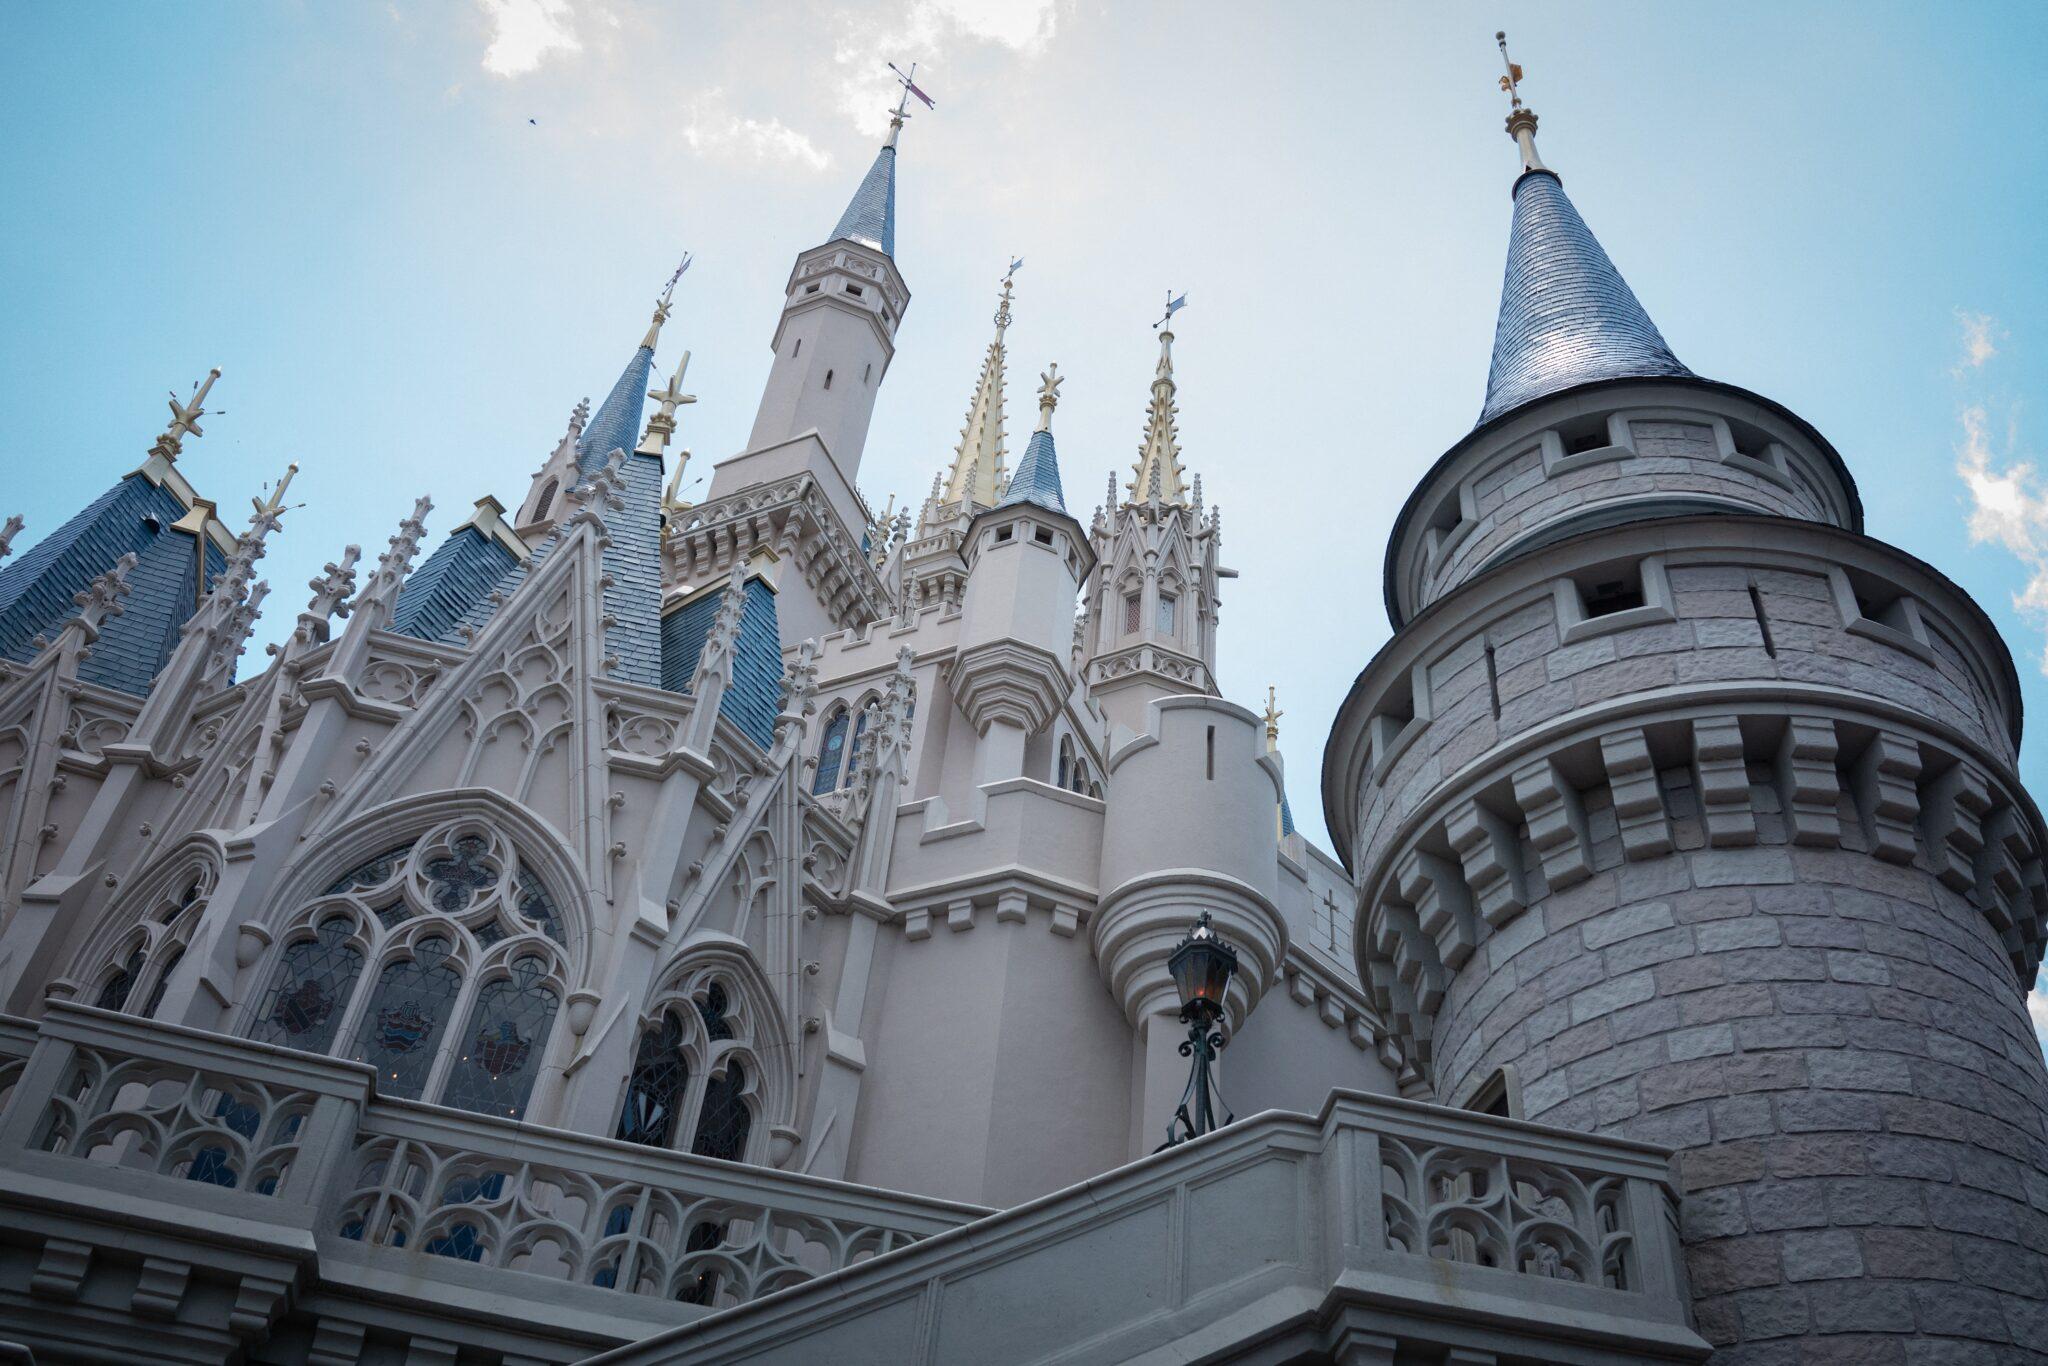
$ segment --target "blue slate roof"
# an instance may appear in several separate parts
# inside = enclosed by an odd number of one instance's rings
[[[1280,832],[1283,837],[1294,835],[1296,829],[1288,799],[1283,794],[1280,810]]]
[[[0,657],[24,662],[36,653],[31,643],[37,636],[52,638],[79,611],[72,599],[127,552],[138,556],[122,615],[108,619],[92,657],[81,667],[81,678],[137,696],[146,695],[171,645],[195,606],[193,537],[170,529],[188,510],[170,489],[131,473],[55,531],[0,568]],[[207,584],[226,566],[221,552],[209,540],[205,546]]]
[[[877,249],[893,258],[894,248],[896,147],[884,145],[836,225],[829,240],[849,239]]]
[[[612,450],[625,450],[621,490],[626,506],[602,510],[611,540],[603,562],[614,583],[605,592],[605,607],[616,623],[607,631],[606,648],[620,660],[613,679],[658,687],[661,678],[660,549],[661,457],[632,454],[637,442],[653,358],[652,349],[639,346],[577,442],[578,480],[603,466]],[[492,591],[508,598],[560,542],[559,527],[523,562],[499,542],[472,527],[464,527],[443,543],[405,584],[392,628],[425,639],[462,644],[461,626],[480,631],[495,613]]]
[[[1548,171],[1530,171],[1517,181],[1513,222],[1494,348],[1480,423],[1545,396],[1589,382],[1628,377],[1689,376],[1566,195],[1558,178]]]
[[[424,640],[449,639],[466,612],[502,580],[518,560],[506,546],[471,524],[459,528],[438,546],[405,583],[393,615],[392,629]]]
[[[720,713],[765,750],[772,745],[774,721],[782,702],[783,663],[775,592],[762,578],[754,577],[747,580],[732,682],[720,704]],[[687,693],[723,595],[722,591],[704,593],[672,611],[661,621],[662,665],[661,686],[672,692]]]
[[[1033,432],[1020,463],[1012,477],[1005,495],[997,506],[1007,506],[1028,503],[1066,514],[1053,437],[1049,429]]]
[[[653,361],[652,349],[643,345],[638,348],[579,438],[577,449],[578,469],[586,474],[602,467],[611,451],[615,449],[631,453],[637,445]]]

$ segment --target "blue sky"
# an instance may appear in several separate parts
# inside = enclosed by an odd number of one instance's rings
[[[1870,532],[1932,561],[1979,598],[2009,635],[2034,717],[2048,718],[2048,486],[2038,478],[2048,281],[2040,250],[2048,6],[1075,4],[1060,0],[661,5],[611,0],[448,0],[444,3],[1,6],[0,390],[8,417],[0,510],[26,513],[25,547],[138,462],[164,421],[163,395],[221,364],[217,416],[180,464],[227,511],[296,460],[298,510],[263,566],[278,591],[258,642],[286,632],[308,577],[350,541],[374,555],[419,492],[434,496],[436,536],[487,492],[515,502],[581,395],[602,396],[643,330],[652,297],[685,247],[697,253],[663,347],[694,352],[681,443],[697,453],[687,480],[744,444],[790,258],[826,234],[873,153],[890,96],[883,60],[919,60],[939,105],[904,134],[897,257],[914,293],[860,476],[871,499],[919,499],[956,438],[1006,261],[1024,255],[1011,340],[1012,445],[1027,431],[1029,378],[1054,359],[1068,376],[1058,427],[1069,501],[1086,510],[1136,454],[1162,290],[1188,290],[1177,341],[1184,459],[1223,510],[1226,561],[1243,572],[1224,599],[1220,669],[1226,693],[1249,703],[1278,683],[1294,810],[1315,831],[1321,743],[1350,679],[1386,637],[1378,564],[1391,520],[1416,477],[1473,423],[1482,395],[1517,161],[1503,130],[1493,29],[1509,22],[1545,154],[1677,353],[1693,370],[1774,396],[1828,434],[1860,480]],[[2037,735],[2022,754],[2029,785],[2048,792],[2048,741]]]

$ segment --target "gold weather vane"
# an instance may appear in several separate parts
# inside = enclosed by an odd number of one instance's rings
[[[1522,107],[1518,87],[1524,73],[1522,68],[1510,60],[1507,48],[1504,31],[1497,31],[1496,38],[1502,57],[1506,73],[1499,81],[1500,88],[1511,96],[1511,108],[1518,109]]]
[[[1524,75],[1523,69],[1509,58],[1504,31],[1497,31],[1496,37],[1506,73],[1497,80],[1500,88],[1510,96],[1511,106],[1506,122],[1506,130],[1515,140],[1522,155],[1524,171],[1547,170],[1536,151],[1534,138],[1538,123],[1537,114],[1523,104],[1519,94],[1519,85]]]

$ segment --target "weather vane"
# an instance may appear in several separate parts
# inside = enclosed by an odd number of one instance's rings
[[[672,295],[673,290],[681,278],[690,268],[693,263],[693,254],[686,251],[677,267],[667,281],[665,285],[662,297],[664,303],[668,302]]]
[[[1523,106],[1519,96],[1519,83],[1523,76],[1523,69],[1509,59],[1504,31],[1497,31],[1496,37],[1505,67],[1506,73],[1499,81],[1500,88],[1511,96],[1511,109],[1519,109]]]
[[[892,62],[886,64],[903,89],[897,106],[892,113],[892,127],[898,126],[909,117],[907,110],[908,99],[914,95],[929,109],[935,109],[935,101],[925,91],[915,84],[914,79],[918,64],[913,61],[909,73],[904,72]]]
[[[1169,288],[1166,292],[1166,302],[1164,312],[1160,320],[1153,325],[1155,330],[1167,327],[1170,323],[1172,316],[1188,302],[1185,291],[1176,297]]]

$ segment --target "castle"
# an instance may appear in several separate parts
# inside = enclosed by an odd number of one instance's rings
[[[425,498],[371,563],[347,546],[268,660],[237,669],[266,590],[255,569],[286,513],[283,480],[231,529],[188,470],[211,377],[130,474],[0,569],[0,1347],[19,1360],[309,1363],[778,1362],[1907,1363],[2033,1360],[2048,1344],[2048,1079],[2022,1001],[2042,954],[2048,833],[2015,774],[2021,710],[2012,661],[1988,617],[1938,571],[1868,536],[1845,460],[1799,415],[1683,366],[1543,162],[1511,68],[1514,222],[1484,409],[1408,498],[1384,565],[1393,638],[1361,672],[1327,743],[1321,782],[1335,858],[1293,828],[1275,720],[1218,695],[1222,520],[1182,461],[1169,308],[1133,465],[1084,523],[1058,465],[1056,367],[1040,375],[1033,428],[1011,463],[1007,277],[957,447],[916,515],[877,515],[856,487],[866,433],[911,295],[894,243],[899,117],[835,227],[794,259],[752,435],[689,504],[670,448],[688,395],[655,365],[670,294],[598,407],[580,406],[516,507],[486,496],[425,556]],[[1183,1142],[1190,1038],[1170,960],[1199,915],[1237,956],[1217,1011],[1226,1124]]]

